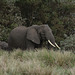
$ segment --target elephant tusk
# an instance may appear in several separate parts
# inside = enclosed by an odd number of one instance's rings
[[[52,44],[50,40],[48,40],[49,43],[54,47],[56,46]]]
[[[54,44],[58,47],[57,48],[61,49],[57,44],[57,43]]]

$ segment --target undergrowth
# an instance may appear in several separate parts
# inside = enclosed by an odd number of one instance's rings
[[[0,50],[0,75],[75,75],[75,54],[73,54],[73,53],[69,51],[65,51],[62,53],[61,51],[57,51],[42,49],[38,49],[35,51],[23,51],[19,49],[18,49],[16,50],[15,50],[9,53],[10,52],[6,51]]]

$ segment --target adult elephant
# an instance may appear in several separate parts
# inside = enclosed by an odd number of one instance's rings
[[[15,48],[28,49],[41,48],[44,40],[45,43],[47,41],[54,47],[58,47],[60,50],[60,47],[56,44],[55,39],[52,33],[52,31],[48,25],[43,25],[37,26],[39,25],[34,25],[29,27],[21,26],[17,27],[12,30],[9,36],[8,43],[9,48],[11,49]]]

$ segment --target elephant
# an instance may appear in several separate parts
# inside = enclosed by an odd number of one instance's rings
[[[29,49],[28,50],[37,48],[41,48],[43,44],[43,42],[47,42],[54,47],[56,47],[60,49],[60,48],[55,41],[55,38],[54,37],[51,29],[48,25],[44,24],[42,25],[33,25],[29,27],[21,26],[19,26],[13,29],[10,33],[8,39],[8,46],[10,49],[17,48],[21,48],[23,50]]]
[[[8,48],[8,43],[7,43],[4,41],[0,41],[0,49],[7,50]]]

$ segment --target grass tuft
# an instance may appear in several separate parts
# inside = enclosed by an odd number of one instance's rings
[[[10,53],[9,52],[0,50],[0,75],[75,75],[75,54],[71,53],[73,52],[68,51],[64,51],[63,53],[59,51],[55,51],[51,50],[50,51],[45,49],[45,48],[41,49],[37,49],[34,53],[34,51],[23,51],[19,49],[15,50],[14,48],[14,51]]]

